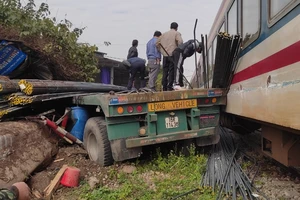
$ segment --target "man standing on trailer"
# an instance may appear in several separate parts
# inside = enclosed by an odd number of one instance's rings
[[[174,60],[175,70],[174,76],[175,76],[174,86],[174,90],[180,90],[185,88],[181,88],[184,86],[183,81],[183,65],[184,61],[187,57],[191,57],[194,53],[195,52],[201,53],[202,51],[202,43],[201,43],[197,40],[192,39],[180,45],[174,50],[172,55]]]
[[[181,33],[177,31],[178,29],[178,25],[176,22],[172,22],[170,28],[172,29],[167,32],[163,33],[161,37],[159,37],[156,43],[156,46],[163,55],[163,77],[162,79],[163,91],[169,91],[173,90],[174,76],[174,66],[172,54],[174,50],[178,47],[178,45],[182,44],[183,42],[181,35]]]
[[[140,88],[144,88],[146,85],[144,78],[145,78],[145,66],[146,60],[143,59],[138,57],[134,57],[123,61],[122,64],[129,69],[130,76],[129,79],[127,89],[130,90],[132,89],[133,83],[138,72],[140,73]]]
[[[148,85],[149,83],[149,87],[152,91],[156,91],[155,86],[155,85],[160,69],[161,54],[158,50],[156,46],[156,42],[159,37],[161,36],[161,32],[159,31],[155,31],[153,38],[147,43],[146,52],[147,57],[148,61],[149,73],[149,80]]]

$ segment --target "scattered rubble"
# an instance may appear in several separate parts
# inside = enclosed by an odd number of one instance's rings
[[[132,174],[135,170],[136,172],[136,167],[131,165],[126,165],[124,166],[123,166],[121,171],[128,174]]]
[[[91,190],[95,189],[98,184],[100,183],[99,179],[93,176],[88,179],[88,183],[90,187]]]

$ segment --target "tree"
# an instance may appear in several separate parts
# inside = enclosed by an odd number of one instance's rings
[[[25,46],[29,47],[30,51],[26,52],[30,55],[37,54],[46,60],[51,61],[53,69],[57,74],[57,79],[93,81],[93,77],[100,71],[97,67],[97,60],[94,53],[97,49],[96,45],[91,46],[87,44],[78,44],[78,38],[83,32],[85,28],[73,28],[73,24],[69,20],[65,19],[58,22],[55,18],[51,18],[48,4],[43,3],[37,8],[33,0],[29,0],[27,4],[23,6],[19,0],[0,0],[0,33],[1,39],[17,40],[23,42]]]

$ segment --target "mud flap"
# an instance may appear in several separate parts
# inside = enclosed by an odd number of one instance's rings
[[[140,157],[142,153],[142,147],[128,148],[126,148],[126,145],[125,140],[127,139],[116,139],[118,140],[114,140],[110,141],[112,153],[113,159],[116,161],[123,161],[129,159]]]
[[[220,129],[221,128],[217,127],[214,135],[212,135],[201,137],[196,139],[196,142],[197,146],[203,147],[201,146],[207,146],[211,145],[216,144],[218,143],[220,139],[220,135],[219,134]]]

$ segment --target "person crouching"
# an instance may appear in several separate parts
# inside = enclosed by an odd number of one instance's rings
[[[129,79],[127,87],[128,90],[131,90],[133,85],[133,83],[138,72],[140,73],[140,88],[144,88],[146,86],[145,79],[145,69],[146,60],[143,59],[138,57],[134,57],[123,61],[123,65],[129,69]]]
[[[174,61],[174,66],[175,70],[174,71],[174,75],[175,79],[173,89],[176,90],[180,90],[185,88],[181,88],[184,86],[183,81],[183,65],[184,61],[187,57],[191,57],[195,52],[201,53],[202,51],[202,43],[200,43],[197,39],[195,44],[195,41],[192,39],[180,45],[174,50],[172,54]]]

